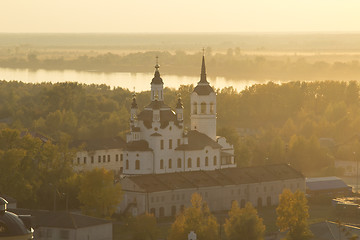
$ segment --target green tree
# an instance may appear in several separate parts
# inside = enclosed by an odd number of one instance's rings
[[[293,193],[288,189],[284,189],[283,193],[280,195],[280,199],[279,204],[276,210],[277,216],[277,221],[276,223],[280,230],[281,231],[288,231],[287,236],[287,240],[303,240],[311,238],[312,234],[308,226],[307,220],[309,217],[308,209],[307,200],[304,193],[299,190]]]
[[[160,232],[160,231],[157,225],[156,218],[153,214],[151,214],[145,213],[147,214],[140,215],[133,219],[134,220],[130,223],[130,227],[132,234],[132,239],[135,240],[154,240],[158,239]]]
[[[225,222],[224,227],[226,236],[228,240],[235,240],[239,239],[248,240],[259,240],[263,239],[264,231],[265,231],[265,227],[263,223],[263,219],[258,217],[257,211],[250,202],[246,202],[245,208],[240,209],[238,205],[237,201],[234,201],[231,209],[228,214],[229,214],[229,218]]]
[[[174,222],[171,227],[168,240],[180,240],[187,239],[187,235],[193,230],[197,235],[198,239],[214,240],[218,238],[218,231],[219,225],[218,225],[215,217],[211,214],[207,204],[203,201],[199,193],[193,193],[191,200],[191,207],[186,208],[183,212],[179,214]]]
[[[96,168],[91,171],[84,172],[82,176],[80,186],[80,190],[78,198],[82,206],[81,207],[82,211],[86,214],[97,217],[110,217],[115,211],[118,204],[121,202],[122,192],[120,184],[114,184],[113,173],[102,168],[100,169]]]

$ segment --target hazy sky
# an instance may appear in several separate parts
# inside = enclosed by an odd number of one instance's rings
[[[234,32],[321,31],[360,31],[360,0],[216,0],[125,0],[15,0],[0,0],[1,11],[0,18],[0,32]]]

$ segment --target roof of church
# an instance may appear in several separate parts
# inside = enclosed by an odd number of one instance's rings
[[[214,92],[213,88],[209,85],[209,83],[206,78],[206,77],[205,59],[203,55],[202,62],[201,73],[200,80],[197,85],[194,89],[194,93],[195,92],[199,95],[208,95],[212,92]]]
[[[194,171],[158,174],[150,174],[135,176],[131,176],[127,177],[146,192],[155,192],[171,190],[192,188],[221,186],[247,184],[273,181],[304,178],[302,174],[286,164],[277,164],[275,165],[260,166],[241,168],[228,168],[211,171]]]
[[[178,125],[178,121],[176,117],[176,115],[170,108],[168,109],[161,109],[160,107],[160,128],[164,128],[168,126],[169,122],[171,122],[171,121],[175,123],[175,125]],[[145,127],[149,128],[148,129],[152,128],[153,116],[153,110],[151,109],[147,109],[148,107],[146,109],[139,113],[138,118],[138,120],[140,120],[144,122]],[[163,103],[162,101],[158,103]],[[164,104],[164,106],[168,106],[166,105]],[[151,105],[150,103],[149,107]],[[156,101],[152,102],[153,103]]]
[[[222,148],[222,146],[211,138],[205,134],[201,133],[196,130],[192,130],[187,133],[188,140],[188,144],[185,144],[181,145],[174,150],[199,150],[203,149],[207,146],[209,146],[215,149],[216,148]]]
[[[72,142],[71,147],[78,147],[83,146],[87,150],[92,150],[111,149],[118,149],[125,148],[127,142],[120,137],[114,137],[112,138],[99,139],[83,140],[79,140]]]
[[[152,151],[152,150],[149,146],[148,142],[145,140],[140,140],[138,141],[132,141],[127,143],[126,146],[126,150],[129,151]]]
[[[154,78],[152,80],[151,84],[163,84],[163,81],[161,77],[160,78],[160,74],[159,70],[160,66],[159,67],[158,63],[156,63],[155,68],[156,69],[154,74]]]

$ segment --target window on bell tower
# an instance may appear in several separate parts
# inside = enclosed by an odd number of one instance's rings
[[[207,103],[203,102],[201,104],[201,114],[206,114],[206,104]]]
[[[214,104],[212,103],[210,103],[210,113],[214,113]]]
[[[193,114],[197,114],[197,104],[195,101],[193,104]]]

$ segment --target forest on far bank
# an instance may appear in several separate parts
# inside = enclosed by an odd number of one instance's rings
[[[278,84],[271,82],[264,84],[256,84],[238,93],[231,87],[217,90],[217,134],[227,137],[234,146],[236,160],[239,166],[249,166],[276,163],[289,163],[308,176],[341,174],[341,169],[334,169],[334,160],[353,160],[360,157],[360,112],[359,93],[360,87],[358,82],[320,81],[316,82],[293,82]],[[59,141],[65,137],[73,140],[122,136],[129,130],[129,112],[133,92],[120,88],[111,89],[105,85],[86,85],[75,83],[57,83],[27,84],[19,82],[0,81],[0,129],[9,128],[34,131]],[[190,95],[194,85],[184,85],[176,89],[165,88],[165,101],[170,107],[175,107],[177,94],[181,94],[184,104],[185,125],[189,126]],[[137,93],[137,100],[140,111],[150,100],[149,91]]]
[[[360,75],[360,54],[356,52],[339,53],[337,52],[323,53],[319,52],[283,52],[273,53],[264,51],[244,52],[239,47],[229,48],[224,52],[215,52],[209,47],[205,49],[206,63],[209,75],[216,77],[224,77],[228,79],[241,80],[253,80],[294,81],[300,80],[304,81],[317,80],[350,80],[359,79]],[[0,67],[5,68],[26,68],[34,70],[40,69],[55,70],[64,70],[68,69],[82,71],[115,72],[151,72],[155,63],[155,56],[159,56],[159,61],[162,68],[162,73],[166,74],[186,76],[198,76],[199,72],[199,63],[202,55],[201,51],[190,53],[182,50],[170,51],[155,51],[133,52],[123,54],[114,52],[73,52],[69,53],[65,52],[49,52],[46,50],[36,50],[17,48],[0,51]]]

